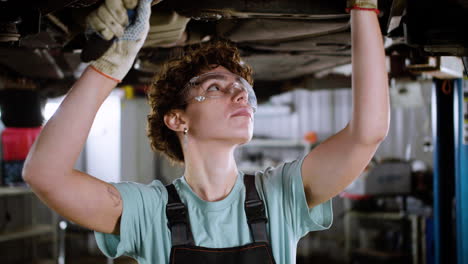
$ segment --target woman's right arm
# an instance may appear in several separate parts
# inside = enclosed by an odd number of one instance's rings
[[[114,186],[73,168],[82,150],[88,136],[92,123],[99,108],[115,86],[117,82],[100,74],[89,66],[71,89],[54,115],[47,123],[30,150],[23,169],[23,177],[38,197],[52,209],[65,218],[87,228],[101,232],[119,234],[120,217],[122,213],[122,201],[119,193]]]

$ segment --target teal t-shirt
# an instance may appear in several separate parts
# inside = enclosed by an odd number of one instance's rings
[[[256,187],[261,199],[265,202],[266,211],[268,219],[267,229],[276,263],[296,263],[296,249],[299,239],[309,232],[327,229],[331,226],[333,217],[332,210],[332,199],[311,209],[307,205],[301,175],[301,167],[303,158],[290,162],[284,163],[275,168],[269,167],[263,172],[257,172],[255,176]],[[120,192],[123,202],[123,209],[119,235],[94,232],[98,246],[106,256],[113,258],[123,255],[133,257],[141,264],[156,264],[169,263],[171,244],[171,237],[165,212],[167,200],[167,192],[163,184],[157,180],[148,185],[130,182],[113,183]],[[221,248],[241,246],[252,242],[244,209],[245,193],[245,187],[243,181],[244,174],[240,172],[237,180],[231,192],[222,200],[214,202],[208,202],[201,199],[194,193],[183,177],[177,179],[173,182],[183,203],[187,206],[191,227],[196,246],[212,248]]]

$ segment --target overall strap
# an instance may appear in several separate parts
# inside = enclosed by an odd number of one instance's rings
[[[167,190],[168,194],[168,202],[166,206],[166,214],[168,221],[168,226],[171,231],[172,244],[173,246],[180,245],[194,245],[194,241],[190,227],[190,223],[188,217],[188,212],[186,206],[182,203],[173,183],[165,186]]]
[[[245,210],[248,222],[249,228],[251,232],[254,242],[269,242],[267,234],[266,226],[267,220],[265,211],[265,207],[263,202],[260,198],[257,192],[255,185],[255,175],[244,175],[244,182],[246,190]]]

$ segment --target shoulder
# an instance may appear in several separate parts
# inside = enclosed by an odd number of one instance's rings
[[[257,171],[255,174],[257,180],[264,181],[281,181],[285,179],[295,175],[300,176],[301,174],[301,167],[304,160],[305,156],[301,156],[294,160],[290,161],[283,162],[276,166],[271,166],[262,171]]]
[[[166,189],[164,185],[161,181],[157,180],[153,180],[150,184],[144,184],[136,182],[124,181],[126,182],[110,183],[115,186],[120,193],[124,202],[129,201],[154,202],[155,200],[163,202],[163,201],[167,201],[167,193]]]
[[[304,158],[302,156],[294,160],[283,162],[274,167],[272,166],[268,167],[262,171],[255,172],[255,182],[257,191],[263,195],[267,198],[283,198],[290,190],[290,186],[299,179],[301,179],[301,166]]]

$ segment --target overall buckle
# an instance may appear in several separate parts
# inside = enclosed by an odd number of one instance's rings
[[[187,212],[185,205],[181,203],[170,203],[172,204],[167,204],[166,209],[166,214],[169,221],[168,222],[168,227],[171,228],[175,225],[180,224],[186,224],[188,223],[188,219]]]
[[[251,200],[245,202],[245,209],[247,216],[247,217],[249,224],[255,223],[258,222],[264,222],[266,223],[268,221],[266,217],[265,208],[264,204],[262,200]]]

